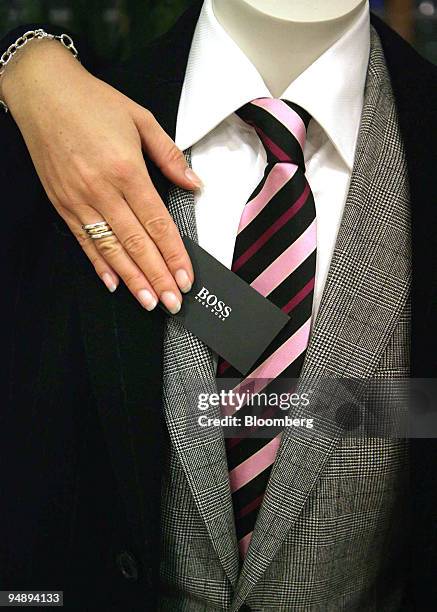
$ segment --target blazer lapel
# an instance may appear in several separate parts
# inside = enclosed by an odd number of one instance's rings
[[[374,372],[408,298],[411,282],[411,237],[410,204],[407,169],[390,82],[377,32],[371,31],[371,51],[366,88],[366,94],[351,184],[318,316],[303,372],[303,377],[324,376],[351,378],[369,378]]]
[[[214,549],[231,583],[235,585],[239,567],[238,553],[223,433],[220,427],[199,428],[197,419],[201,413],[197,405],[200,393],[217,393],[214,358],[212,351],[175,319],[168,318],[164,343],[164,400],[166,421],[172,443],[182,466],[198,510],[204,521]],[[197,241],[193,194],[174,187],[170,193],[168,201],[169,209],[181,233]],[[220,417],[220,408],[208,409],[207,417]]]
[[[406,169],[398,129],[395,109],[380,43],[376,33],[372,31],[371,51],[360,132],[351,184],[318,316],[312,334],[301,376],[302,380],[337,378],[360,379],[371,377],[386,346],[408,298],[410,285],[409,200]],[[243,601],[272,560],[295,522],[342,434],[341,425],[329,418],[318,420],[314,430],[286,428],[237,587],[236,601]]]

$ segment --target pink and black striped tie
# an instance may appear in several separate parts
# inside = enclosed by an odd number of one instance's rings
[[[245,122],[254,127],[266,150],[267,164],[263,178],[246,204],[240,221],[233,259],[232,270],[259,292],[289,315],[290,320],[245,378],[225,361],[220,359],[218,366],[218,378],[237,378],[239,389],[255,380],[263,382],[281,378],[297,378],[301,370],[309,338],[316,264],[316,216],[313,196],[306,177],[303,152],[310,115],[298,105],[281,99],[259,98],[241,107],[237,113]],[[281,431],[273,437],[251,437],[229,438],[225,440],[238,543],[241,557],[245,557],[281,438]],[[244,409],[239,412],[239,416],[244,416]]]

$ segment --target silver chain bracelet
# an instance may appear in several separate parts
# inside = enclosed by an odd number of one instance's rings
[[[8,48],[0,57],[0,79],[3,74],[7,65],[17,52],[32,40],[37,39],[59,40],[73,55],[78,60],[78,52],[71,37],[67,34],[55,35],[48,33],[42,29],[28,31],[21,36],[12,44]],[[8,107],[4,101],[0,100],[0,106],[5,110],[3,111],[8,112]]]

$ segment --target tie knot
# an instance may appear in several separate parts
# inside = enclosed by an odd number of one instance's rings
[[[237,115],[248,124],[254,127],[266,150],[268,163],[287,162],[296,164],[304,169],[304,157],[303,153],[306,137],[306,133],[311,116],[300,106],[286,100],[267,98],[257,98],[246,104],[236,111]]]

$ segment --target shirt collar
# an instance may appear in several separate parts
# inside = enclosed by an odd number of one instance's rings
[[[219,23],[214,14],[211,0],[205,0],[193,37],[178,110],[175,142],[182,151],[196,143],[237,109],[249,101],[258,97],[272,97],[262,78],[254,66]],[[364,90],[370,47],[369,7],[367,3],[347,32],[289,85],[281,97],[298,104],[305,108],[321,126],[348,167],[352,169],[363,102]]]

